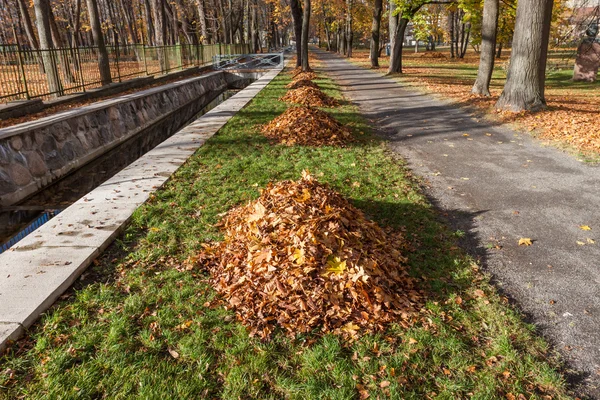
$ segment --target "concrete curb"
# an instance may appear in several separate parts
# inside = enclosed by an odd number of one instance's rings
[[[246,105],[282,71],[278,69],[268,72],[255,82],[180,131],[62,212],[49,222],[21,241],[10,250],[0,255],[0,354],[10,342],[18,339],[73,283],[100,253],[109,246],[118,235],[136,209],[146,201],[152,193],[159,189],[188,158]]]

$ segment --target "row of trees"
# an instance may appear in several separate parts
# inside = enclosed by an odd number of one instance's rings
[[[472,90],[474,94],[490,96],[489,88],[495,61],[505,43],[512,42],[512,52],[505,87],[497,103],[497,108],[515,111],[543,109],[546,105],[544,92],[547,55],[553,20],[557,22],[564,10],[563,2],[550,0],[502,0],[389,0],[385,2],[381,0],[360,1],[356,0],[312,0],[319,12],[315,14],[316,24],[324,30],[328,48],[351,57],[354,34],[353,24],[357,21],[364,26],[364,16],[370,14],[371,18],[370,40],[371,44],[370,58],[372,66],[376,67],[381,50],[382,22],[385,6],[388,17],[387,35],[391,46],[389,73],[402,73],[403,46],[407,27],[412,22],[416,32],[416,38],[420,40],[419,34],[420,26],[425,26],[430,37],[439,33],[440,10],[445,10],[447,17],[447,26],[452,57],[463,57],[469,44],[480,44],[480,63],[477,77]],[[300,0],[290,0],[297,3],[292,10],[301,8]],[[303,0],[304,7],[311,7],[311,0]]]
[[[34,49],[46,49],[81,46],[97,46],[98,66],[103,84],[111,82],[106,45],[143,44],[161,46],[181,44],[249,43],[255,53],[266,47],[274,48],[286,44],[292,36],[298,46],[298,65],[309,70],[308,41],[311,36],[323,37],[328,49],[350,56],[356,41],[369,41],[371,64],[376,68],[383,47],[388,42],[391,46],[390,73],[402,73],[402,56],[407,28],[411,22],[415,38],[433,43],[444,39],[451,44],[451,57],[463,57],[469,45],[476,46],[481,55],[480,68],[472,93],[487,95],[495,60],[506,44],[512,42],[513,49],[505,90],[498,103],[498,107],[514,110],[537,109],[545,105],[543,93],[546,57],[553,19],[557,21],[564,7],[561,0],[440,0],[84,0],[0,0],[0,40],[4,43],[19,41]],[[52,75],[57,74],[56,67],[47,53],[42,53],[43,67],[52,83]]]

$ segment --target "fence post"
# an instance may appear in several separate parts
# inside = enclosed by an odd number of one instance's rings
[[[27,100],[30,100],[30,96],[28,91],[28,87],[26,78],[22,54],[20,46],[20,44],[16,35],[15,36],[17,39],[17,44],[18,60],[21,78],[24,86],[25,95]],[[14,30],[14,25],[13,27],[13,32]]]
[[[148,76],[148,72],[146,56],[146,47],[144,41],[142,44],[142,52],[143,56],[144,68],[146,76]]]
[[[82,85],[82,89],[85,94],[85,81],[82,69],[82,65],[81,60],[79,48],[77,45],[75,48],[75,52],[77,57],[77,61],[79,66],[79,73]]]
[[[119,47],[118,40],[115,40],[115,47],[114,45],[115,57],[116,65],[118,81],[121,82],[120,70],[119,61]]]

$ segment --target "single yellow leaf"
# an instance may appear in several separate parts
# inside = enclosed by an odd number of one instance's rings
[[[585,244],[585,243],[581,241],[577,241],[576,243],[581,246],[584,246]]]
[[[581,224],[580,229],[586,231],[590,231],[591,229],[591,227],[587,225],[582,225]]]
[[[346,267],[346,261],[344,260],[342,261],[340,257],[333,257],[330,256],[327,262],[327,266],[325,274],[332,273],[338,274],[338,275],[343,273],[345,271]]]
[[[587,238],[587,242],[590,244],[594,244],[595,242],[593,239],[589,238]]]
[[[532,239],[528,238],[520,238],[518,244],[520,246],[531,246],[532,244]]]
[[[413,338],[409,338],[408,342],[410,343],[408,344],[417,344],[418,342],[417,340]]]

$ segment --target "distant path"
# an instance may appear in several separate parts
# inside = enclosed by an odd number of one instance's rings
[[[595,398],[600,398],[600,168],[587,165],[556,149],[542,147],[540,143],[529,137],[485,121],[477,122],[468,111],[407,88],[398,83],[375,72],[356,66],[334,54],[316,51],[323,64],[320,69],[340,84],[345,93],[388,141],[391,149],[407,159],[411,168],[429,181],[429,193],[438,206],[447,211],[454,228],[466,230],[465,244],[473,254],[480,256],[487,270],[494,275],[497,285],[513,298],[570,363],[584,374],[583,391]],[[534,239],[531,247],[518,246],[518,240],[523,237]],[[591,232],[580,229],[581,225],[591,226]],[[596,244],[587,244],[587,238],[595,239]],[[501,250],[488,248],[496,245],[502,246]]]

